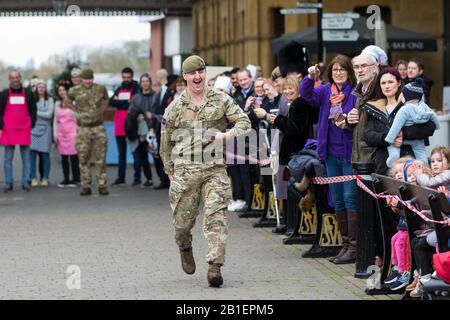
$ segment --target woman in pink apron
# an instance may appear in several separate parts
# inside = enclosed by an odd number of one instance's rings
[[[5,154],[4,167],[6,187],[4,191],[9,192],[13,190],[13,167],[12,163],[14,156],[15,145],[20,146],[22,162],[22,188],[26,191],[30,191],[30,156],[31,130],[34,125],[36,118],[36,104],[31,92],[23,87],[21,83],[21,74],[17,71],[12,71],[9,75],[10,87],[2,92],[0,98],[0,145],[5,146]]]
[[[125,124],[131,100],[134,95],[139,92],[139,86],[137,82],[133,80],[133,70],[130,68],[124,68],[122,71],[122,83],[120,87],[116,89],[114,95],[110,100],[110,106],[117,109],[115,114],[114,125],[114,133],[116,138],[118,153],[118,177],[112,185],[116,186],[125,184],[125,178],[127,159],[127,144],[125,130]],[[135,180],[133,185],[140,184],[140,182],[136,180],[137,173],[135,169]],[[140,171],[139,176],[140,178]]]
[[[77,125],[74,111],[72,109],[65,107],[62,102],[67,95],[67,90],[65,86],[61,84],[56,89],[59,100],[55,103],[55,114],[53,127],[54,139],[58,152],[61,156],[62,167],[64,179],[58,186],[62,188],[67,187],[76,187],[80,182],[80,175],[79,162],[76,147],[76,143]],[[70,179],[70,168],[72,171],[72,179]]]

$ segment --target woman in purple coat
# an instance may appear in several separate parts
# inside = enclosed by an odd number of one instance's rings
[[[309,75],[303,79],[300,88],[301,96],[312,105],[320,108],[319,119],[317,131],[318,151],[320,158],[325,161],[328,177],[349,175],[353,174],[351,162],[352,146],[352,131],[338,127],[345,119],[345,115],[355,107],[356,97],[352,94],[356,81],[350,59],[343,55],[337,55],[328,66],[325,73],[329,83],[315,87],[315,81],[319,74],[317,65],[308,69]],[[337,219],[344,244],[343,248],[338,255],[329,260],[337,264],[355,263],[356,251],[356,185],[353,180],[345,183],[331,184],[330,187]]]

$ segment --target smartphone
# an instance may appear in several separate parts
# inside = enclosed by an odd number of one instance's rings
[[[336,114],[335,121],[336,122],[338,123],[343,121],[347,118],[346,117],[344,114],[340,113],[337,116]]]
[[[277,115],[279,111],[279,109],[272,109],[268,112],[273,115]]]
[[[256,97],[254,101],[254,105],[259,106],[262,104],[262,98],[260,97]]]

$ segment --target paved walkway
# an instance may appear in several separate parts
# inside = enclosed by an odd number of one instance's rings
[[[354,265],[337,266],[324,259],[304,259],[300,256],[309,246],[286,246],[281,243],[281,236],[272,234],[270,229],[256,229],[251,226],[255,219],[239,219],[234,213],[229,215],[229,238],[226,264],[223,268],[224,285],[220,290],[208,287],[206,278],[207,266],[205,259],[207,244],[203,237],[199,219],[194,231],[194,253],[197,264],[196,274],[189,276],[182,272],[177,248],[174,242],[170,211],[167,198],[167,190],[158,191],[131,186],[111,188],[109,197],[79,197],[79,189],[59,189],[54,184],[60,181],[60,168],[55,157],[52,178],[53,186],[46,189],[39,187],[28,193],[16,189],[12,194],[0,194],[0,299],[230,299],[399,299],[401,296],[368,296],[364,294],[365,280],[353,279]],[[110,181],[115,176],[117,168],[111,167],[109,171]],[[81,289],[68,289],[75,286],[79,284]],[[128,177],[130,183],[132,174],[129,170]],[[4,158],[0,153],[0,166]],[[80,282],[76,281],[80,270]],[[3,171],[0,177],[3,186]]]

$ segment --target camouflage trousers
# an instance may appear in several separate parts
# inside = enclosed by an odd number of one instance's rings
[[[170,204],[173,211],[173,223],[175,230],[175,238],[176,242],[180,248],[187,248],[191,247],[192,239],[191,231],[195,224],[196,219],[199,212],[199,206],[202,201],[204,205],[203,232],[208,244],[208,252],[206,260],[213,263],[224,264],[225,258],[225,247],[228,234],[227,221],[227,205],[231,197],[231,190],[230,183],[225,167],[215,165],[189,164],[175,166],[173,179],[170,184],[169,195]]]
[[[105,159],[106,155],[108,141],[105,129],[103,125],[99,126],[93,127],[82,127],[78,126],[77,131],[77,140],[76,145],[79,159],[81,186],[84,188],[90,188],[92,183],[91,170],[91,159],[94,159],[96,173],[97,183],[99,187],[106,187],[107,183],[107,175]]]

